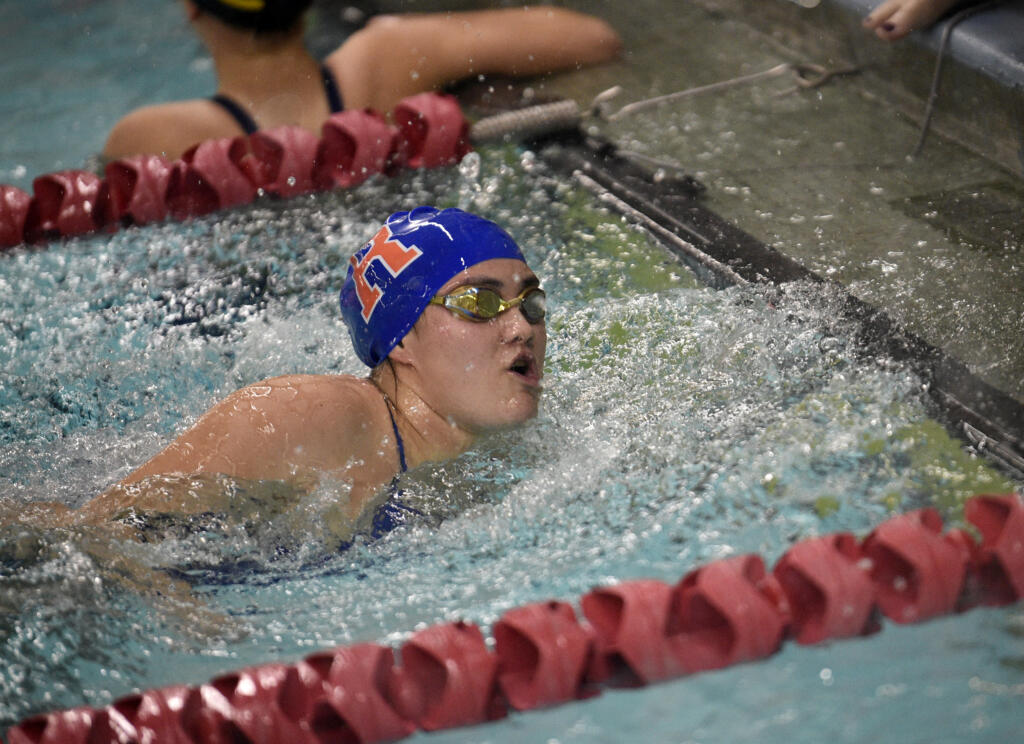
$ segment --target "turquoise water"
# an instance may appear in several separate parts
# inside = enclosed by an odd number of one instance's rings
[[[175,225],[138,229],[9,256],[3,266],[4,291],[18,301],[0,317],[5,421],[0,457],[4,493],[17,500],[54,499],[77,505],[122,475],[228,390],[269,375],[295,371],[360,373],[334,306],[346,251],[372,231],[377,214],[425,197],[474,209],[509,224],[553,297],[543,414],[521,431],[495,435],[456,461],[410,474],[403,485],[430,516],[375,543],[337,555],[317,530],[319,507],[337,494],[321,491],[282,513],[260,508],[236,518],[172,530],[162,541],[120,544],[92,534],[0,531],[0,551],[22,546],[22,560],[3,563],[0,650],[7,672],[0,684],[1,718],[8,723],[35,711],[84,703],[100,705],[135,688],[201,682],[227,669],[274,660],[293,661],[314,650],[368,639],[397,645],[416,628],[461,617],[488,626],[506,609],[552,597],[573,601],[595,585],[644,576],[674,581],[692,567],[722,556],[755,551],[772,563],[795,538],[843,530],[863,533],[896,511],[936,503],[954,520],[962,493],[1007,483],[959,450],[924,413],[917,379],[898,366],[859,358],[819,288],[713,290],[701,287],[654,242],[532,165],[530,155],[507,150],[473,156],[458,169],[411,175],[362,188]],[[862,709],[859,726],[908,726],[920,701],[933,701],[930,739],[980,725],[991,735],[1013,725],[1019,700],[1020,614],[1014,609],[986,610],[819,649],[787,648],[777,659],[636,692],[615,692],[570,710],[521,715],[487,728],[431,736],[449,741],[507,740],[525,734],[569,740],[617,740],[642,722],[656,740],[675,741],[680,730],[701,741],[760,726],[764,739],[815,740],[838,723],[816,709],[834,704],[840,682]],[[169,570],[191,587],[170,601],[151,596],[149,571]],[[100,540],[139,564],[130,572],[103,557]],[[926,676],[916,664],[922,655],[936,668]],[[819,675],[834,669],[831,687]]]
[[[491,436],[457,461],[409,473],[403,484],[428,516],[374,543],[337,554],[317,528],[322,506],[338,494],[325,489],[281,510],[269,510],[245,499],[267,484],[213,484],[238,494],[239,513],[194,524],[172,520],[162,540],[119,542],[105,534],[0,528],[0,730],[31,713],[83,704],[101,705],[134,689],[204,681],[226,670],[271,661],[292,662],[315,650],[365,640],[398,645],[415,629],[458,618],[489,626],[508,608],[555,597],[573,602],[596,585],[642,577],[675,581],[692,568],[719,557],[757,551],[771,564],[795,539],[845,530],[863,534],[893,513],[933,504],[953,523],[966,494],[1020,487],[968,455],[926,414],[919,380],[897,364],[860,355],[834,308],[838,299],[819,287],[707,289],[650,238],[545,171],[530,153],[508,148],[484,151],[455,168],[369,183],[356,190],[256,206],[185,224],[160,225],[15,252],[0,263],[0,491],[8,504],[47,499],[78,505],[140,464],[224,393],[263,377],[296,371],[360,374],[335,304],[347,257],[390,211],[426,201],[472,209],[507,225],[522,245],[551,297],[546,390],[540,417],[520,431]],[[810,648],[788,645],[772,659],[465,729],[417,737],[429,741],[895,741],[1006,741],[1019,730],[1024,678],[1024,618],[1019,607],[979,610],[905,628],[888,623],[879,635]],[[169,575],[181,580],[178,593],[156,597],[152,583]]]

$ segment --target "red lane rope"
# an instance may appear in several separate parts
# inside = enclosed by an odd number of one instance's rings
[[[803,645],[878,632],[880,615],[896,623],[911,623],[981,605],[1005,605],[1024,598],[1024,504],[1017,494],[984,494],[969,499],[964,514],[980,538],[960,528],[943,533],[940,515],[933,509],[918,510],[883,522],[861,541],[849,533],[810,538],[792,545],[769,573],[759,555],[744,555],[716,561],[690,571],[676,585],[644,579],[596,589],[580,598],[581,620],[568,602],[548,601],[509,610],[492,627],[492,647],[478,626],[463,622],[441,624],[416,632],[396,653],[390,647],[369,643],[321,651],[291,665],[275,663],[230,672],[198,686],[171,686],[128,695],[101,709],[81,707],[28,718],[7,731],[7,744],[196,744],[370,742],[396,741],[413,733],[476,724],[524,711],[597,695],[606,689],[636,686],[771,656],[787,638]]]
[[[23,243],[39,244],[56,239],[105,231],[114,232],[121,226],[146,224],[170,218],[181,220],[245,204],[266,195],[284,198],[310,192],[355,186],[376,174],[394,175],[403,168],[433,168],[458,162],[470,150],[469,127],[454,96],[426,93],[402,100],[392,112],[393,126],[373,110],[351,110],[332,115],[323,125],[320,137],[298,127],[286,126],[238,137],[210,140],[195,145],[174,162],[155,155],[134,156],[106,164],[104,178],[87,170],[66,170],[35,177],[31,195],[15,186],[0,184],[0,252]]]

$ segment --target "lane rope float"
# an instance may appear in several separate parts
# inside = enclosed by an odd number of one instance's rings
[[[976,535],[958,527],[945,532],[937,510],[925,508],[885,520],[861,541],[849,532],[808,538],[792,545],[769,572],[761,556],[750,554],[722,559],[691,570],[676,585],[657,580],[638,580],[596,588],[579,599],[580,618],[571,604],[558,599],[510,609],[492,626],[490,645],[479,626],[459,620],[418,630],[397,650],[366,642],[317,652],[293,664],[272,663],[226,673],[203,684],[168,686],[127,695],[102,708],[80,707],[29,717],[7,731],[7,744],[227,744],[355,742],[365,744],[403,739],[417,730],[432,731],[483,723],[521,712],[591,697],[612,689],[639,686],[770,657],[788,640],[804,645],[877,633],[881,616],[898,624],[915,623],[980,606],[1002,606],[1024,599],[1024,504],[1017,494],[982,494],[967,500],[964,515]]]
[[[284,126],[235,137],[213,139],[196,144],[174,162],[157,155],[132,156],[106,164],[103,176],[85,169],[69,169],[41,175],[33,179],[32,194],[12,185],[0,184],[0,252],[22,244],[39,245],[49,241],[172,219],[181,220],[243,205],[265,196],[284,198],[330,189],[355,187],[375,174],[394,175],[404,169],[432,168],[455,164],[477,144],[501,140],[534,138],[552,133],[577,129],[584,120],[613,121],[656,105],[792,73],[797,85],[781,94],[821,86],[835,77],[855,73],[857,68],[828,69],[814,64],[783,63],[768,70],[628,104],[611,113],[608,103],[622,91],[618,86],[599,94],[586,110],[570,99],[529,106],[468,123],[453,95],[426,92],[402,100],[392,112],[393,125],[372,109],[344,111],[333,115],[322,125],[320,137],[299,127]],[[642,157],[619,148],[619,155]],[[663,168],[678,169],[674,164],[656,163]]]
[[[156,155],[133,156],[106,164],[103,177],[86,170],[66,170],[35,177],[32,195],[11,185],[0,185],[0,251],[23,243],[31,244],[172,219],[182,220],[242,205],[264,197],[286,198],[328,189],[354,187],[376,174],[393,175],[403,168],[433,168],[456,163],[470,150],[469,126],[454,96],[426,92],[400,101],[392,113],[394,125],[372,110],[351,110],[332,115],[324,124],[319,137],[299,127],[285,126],[236,137],[215,139],[198,143],[173,162]]]

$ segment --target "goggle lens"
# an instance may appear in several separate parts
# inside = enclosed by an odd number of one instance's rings
[[[546,294],[538,288],[522,296],[520,309],[527,321],[532,324],[537,324],[544,320],[546,316]]]
[[[495,292],[488,289],[478,289],[474,295],[476,307],[475,314],[483,318],[489,319],[497,316],[502,311],[503,299]]]
[[[546,315],[546,294],[538,287],[527,288],[523,293],[509,301],[503,300],[499,294],[490,288],[482,287],[466,287],[447,295],[438,295],[431,299],[431,303],[443,306],[459,316],[470,320],[481,321],[489,320],[512,308],[518,306],[528,322],[532,324],[540,323]]]

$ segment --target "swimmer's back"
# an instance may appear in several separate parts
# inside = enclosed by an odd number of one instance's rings
[[[230,115],[211,101],[204,99],[198,99],[151,105],[136,109],[119,120],[110,131],[101,157],[108,161],[144,153],[161,154],[171,160],[178,158],[189,148],[197,143],[237,133],[236,125]]]
[[[172,160],[181,156],[188,149],[199,142],[244,134],[238,121],[227,108],[208,98],[203,98],[144,106],[129,113],[119,120],[111,130],[103,151],[103,158],[107,161],[143,153],[159,153]],[[302,87],[292,83],[264,91],[258,91],[252,96],[233,93],[228,97],[239,105],[260,129],[271,129],[282,125],[300,126],[319,136],[324,121],[330,116],[335,105],[343,105],[343,96],[339,94],[336,100],[325,94],[325,85],[320,66],[315,66],[309,75],[302,78]]]

